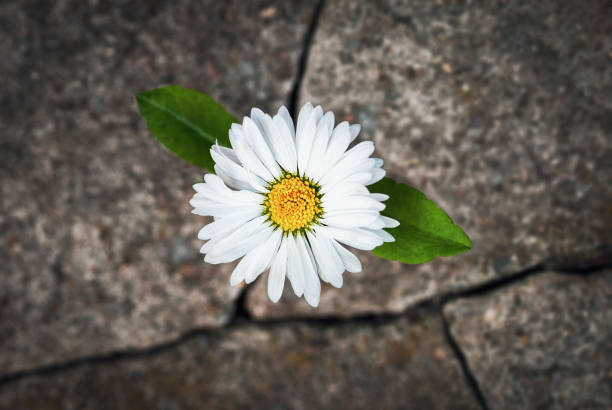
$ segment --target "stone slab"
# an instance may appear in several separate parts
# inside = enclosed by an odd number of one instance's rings
[[[372,258],[362,258],[365,268],[361,276],[347,275],[344,288],[337,290],[326,285],[317,311],[293,296],[283,297],[277,306],[266,300],[264,281],[260,281],[249,299],[249,309],[258,317],[317,315],[355,315],[380,311],[400,311],[417,302],[507,276],[542,263],[556,265],[570,259],[573,266],[588,266],[595,250],[612,248],[612,160],[612,19],[602,1],[521,1],[495,2],[411,0],[401,1],[327,1],[310,52],[299,98],[335,111],[336,119],[362,123],[362,138],[373,140],[390,176],[420,189],[441,206],[473,239],[473,251],[418,266],[405,266]]]
[[[468,366],[475,377],[491,409],[577,409],[602,410],[612,408],[612,271],[608,270],[585,276],[566,276],[553,273],[543,273],[483,296],[461,299],[447,305],[444,310],[450,324],[451,333],[466,356]]]
[[[46,375],[29,377],[7,384],[0,389],[0,408],[36,410],[54,408],[91,410],[111,407],[121,409],[371,409],[478,409],[455,358],[445,342],[439,314],[417,313],[409,318],[401,318],[391,323],[321,324],[280,324],[269,326],[244,325],[222,332],[194,337],[180,345],[159,353],[105,363],[85,365],[69,370]]]
[[[167,152],[151,135],[138,114],[133,93],[172,82],[211,93],[238,115],[248,112],[254,104],[269,111],[284,102],[295,79],[303,38],[314,8],[309,2],[257,1],[162,1],[78,1],[1,2],[0,7],[0,76],[3,80],[3,91],[0,95],[0,260],[0,375],[126,348],[142,348],[175,338],[196,327],[225,325],[232,314],[240,289],[228,286],[231,267],[207,265],[200,259],[197,232],[205,220],[190,213],[191,184],[199,180],[202,172]]]

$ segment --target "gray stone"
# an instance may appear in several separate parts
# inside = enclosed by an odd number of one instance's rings
[[[528,279],[482,296],[462,299],[449,304],[444,309],[450,324],[451,333],[466,356],[468,365],[475,377],[491,409],[612,409],[612,285],[612,270],[584,276],[566,276],[553,273],[538,274]]]
[[[421,311],[410,318],[401,318],[389,323],[366,323],[329,325],[315,324],[283,324],[267,326],[245,325],[207,335],[199,335],[172,349],[142,357],[93,365],[83,365],[67,371],[25,378],[5,385],[0,391],[0,408],[33,410],[54,408],[86,410],[107,408],[130,409],[368,409],[478,409],[455,358],[445,342],[439,315]]]
[[[211,93],[237,114],[247,113],[251,106],[274,109],[284,101],[294,81],[303,37],[314,7],[307,2],[257,1],[153,2],[143,1],[42,1],[4,2],[0,5],[0,72],[4,87],[0,97],[0,261],[0,375],[125,348],[140,348],[172,339],[196,327],[224,325],[230,319],[240,288],[229,287],[230,266],[205,265],[197,252],[202,243],[195,236],[206,220],[190,214],[191,186],[203,173],[167,152],[146,129],[132,96],[135,92],[172,82]]]
[[[326,287],[320,307],[314,311],[292,296],[275,305],[265,301],[265,283],[261,280],[249,300],[249,308],[258,317],[297,315],[351,315],[377,311],[400,311],[414,303],[445,293],[458,291],[541,264],[556,266],[568,260],[575,266],[588,266],[594,250],[612,248],[612,183],[612,63],[612,20],[602,1],[564,2],[550,0],[535,2],[522,1],[498,2],[409,0],[403,1],[327,1],[310,53],[300,98],[333,110],[337,118],[363,124],[362,138],[373,140],[390,176],[420,189],[441,206],[473,239],[473,251],[414,267],[367,259],[362,275],[348,277],[342,290]],[[610,262],[612,253],[607,251],[603,262]]]

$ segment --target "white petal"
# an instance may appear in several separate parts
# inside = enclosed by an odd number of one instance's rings
[[[378,168],[376,168],[372,170],[372,177],[366,184],[366,185],[370,185],[375,183],[379,181],[385,176],[386,172],[384,169]]]
[[[222,205],[230,207],[240,207],[249,205],[256,206],[262,203],[264,198],[262,195],[248,190],[231,190],[224,185],[224,181],[220,183],[223,184],[223,188],[219,188],[207,183],[198,186],[198,190],[191,200],[193,206],[209,206]],[[222,180],[216,176],[214,178],[218,178],[220,182]]]
[[[230,191],[230,190],[224,183],[221,178],[214,174],[204,174],[204,178],[206,185],[216,190],[223,191]]]
[[[277,160],[282,167],[287,171],[294,174],[297,170],[297,158],[295,142],[295,138],[290,131],[282,117],[278,115],[273,118],[274,126],[278,134],[277,135],[276,145],[274,146],[278,156]]]
[[[308,120],[313,109],[312,103],[308,102],[302,106],[298,115],[296,130],[296,137],[297,139],[297,135],[301,133],[305,125]]]
[[[256,208],[252,208],[241,212],[237,212],[228,216],[218,219],[204,226],[198,233],[198,239],[203,240],[207,240],[217,236],[222,236],[231,232],[247,222],[261,214],[260,210]]]
[[[199,206],[210,206],[221,205],[231,207],[258,206],[257,205],[263,203],[263,196],[257,193],[247,190],[231,190],[223,191],[215,190],[210,187],[203,188],[200,188],[200,191],[193,195],[192,199],[190,201],[194,207]]]
[[[279,158],[277,154],[278,148],[277,140],[279,133],[270,116],[257,108],[253,108],[251,111],[251,118],[256,125],[272,157],[273,161],[277,163],[274,169],[278,168]]]
[[[297,160],[299,172],[303,175],[307,166],[316,132],[316,119],[311,116],[303,127],[297,131],[296,138]]]
[[[376,229],[378,230],[373,230],[386,242],[395,242],[395,238],[389,233],[386,231],[382,229]]]
[[[332,192],[327,192],[323,195],[322,200],[328,201],[334,198],[338,198],[353,195],[368,195],[370,194],[367,188],[363,184],[357,183],[342,183],[336,185]],[[369,177],[366,178],[369,180]]]
[[[397,220],[384,216],[381,215],[380,217],[384,223],[384,226],[388,228],[394,228],[400,225],[400,224]]]
[[[325,152],[329,141],[330,133],[330,127],[329,122],[333,120],[333,114],[329,112],[319,121],[308,164],[305,170],[305,174],[316,181],[320,180],[323,162],[325,159]],[[332,126],[333,128],[333,121]]]
[[[302,262],[305,282],[304,296],[308,304],[314,307],[318,306],[320,300],[321,286],[320,281],[316,273],[316,268],[313,260],[310,254],[306,248],[307,245],[302,235],[298,235],[296,239],[297,248]]]
[[[263,242],[270,236],[273,228],[269,227],[241,241],[233,244],[222,251],[215,247],[212,252],[207,253],[204,259],[206,262],[215,264],[231,262],[243,256]]]
[[[235,286],[244,280],[248,270],[252,269],[256,258],[252,256],[257,252],[259,252],[259,248],[255,248],[249,252],[242,258],[233,271],[230,277],[230,285]]]
[[[257,248],[259,252],[256,256],[256,260],[254,266],[246,272],[245,277],[247,284],[252,282],[263,272],[270,266],[279,248],[282,236],[282,231],[277,229],[273,233],[268,239],[268,240]]]
[[[216,145],[211,148],[210,152],[212,157],[215,162],[215,171],[220,177],[224,179],[225,183],[237,189],[248,189],[251,185],[246,171],[241,164],[234,161],[226,155],[220,146]],[[256,185],[265,185],[264,181],[260,179]]]
[[[255,190],[259,192],[265,192],[261,191],[255,189],[247,182],[237,179],[230,177],[222,168],[215,164],[214,169],[216,174],[223,179],[227,186],[235,189],[242,190]]]
[[[378,219],[379,215],[378,211],[372,210],[374,211],[337,211],[324,214],[326,215],[319,221],[324,224],[331,226],[349,228],[362,226],[366,226],[374,222]]]
[[[233,232],[219,240],[215,238],[212,239],[202,247],[206,255],[205,261],[212,263],[219,263],[230,262],[238,258],[257,246],[261,244],[261,241],[266,240],[272,232],[272,228],[266,223],[267,216],[263,215],[248,222],[241,226]]]
[[[375,220],[370,222],[366,224],[360,224],[359,227],[362,227],[372,229],[381,229],[385,227],[384,223],[380,216],[378,216]]]
[[[287,265],[288,259],[286,242],[282,241],[279,249],[271,265],[270,272],[268,278],[267,288],[269,297],[272,302],[276,303],[281,297],[284,285],[285,277],[287,270]]]
[[[374,145],[372,141],[364,141],[359,143],[345,153],[343,159],[354,161],[365,158],[369,157],[374,151]]]
[[[327,275],[327,269],[321,269],[322,266],[326,266],[328,265],[323,265],[321,259],[323,259],[322,252],[320,248],[321,246],[321,242],[315,234],[311,232],[307,232],[307,238],[313,253],[316,264],[319,266],[318,272],[320,277],[323,282],[329,283],[329,279]]]
[[[340,159],[350,144],[351,139],[349,131],[348,122],[342,121],[333,131],[325,155],[324,166],[321,172],[321,176],[324,176]]]
[[[214,236],[200,248],[200,253],[207,253],[216,247],[221,243],[221,246],[228,246],[223,244],[223,241],[229,237],[227,236],[232,236],[236,241],[243,240],[240,235],[244,233],[250,234],[253,231],[257,230],[262,221],[262,218],[257,218],[240,225],[239,224],[236,228],[224,235],[218,235]]]
[[[358,258],[351,252],[346,249],[336,241],[332,239],[332,243],[338,254],[341,258],[347,271],[352,273],[356,273],[361,272],[362,268],[361,264]]]
[[[205,206],[199,203],[192,199],[190,202],[194,208],[191,212],[194,214],[204,216],[212,216],[216,218],[220,218],[224,217],[231,216],[237,213],[246,213],[254,209],[258,209],[260,215],[264,208],[261,205],[257,206],[248,205],[242,206],[237,206],[223,205],[215,204],[211,206]]]
[[[337,211],[362,210],[376,210],[381,211],[385,209],[385,204],[378,201],[372,198],[368,195],[351,195],[344,197],[335,197],[323,198],[322,203],[323,208],[326,212]]]
[[[374,229],[364,228],[362,229],[375,234],[379,237],[385,242],[394,242],[395,240],[393,236],[387,232],[382,229]]]
[[[193,189],[197,192],[199,192],[204,189],[205,185],[204,183],[196,183],[192,185]]]
[[[230,284],[233,286],[245,280],[247,284],[252,282],[264,271],[269,267],[279,247],[281,232],[277,230],[269,237],[267,241],[253,249],[244,256],[233,271],[230,280]]]
[[[314,234],[309,232],[307,235],[318,267],[318,271],[322,279],[326,282],[337,288],[342,287],[343,282],[342,273],[344,270],[344,265],[340,257],[329,239],[321,232],[317,232]]]
[[[359,124],[354,124],[349,127],[349,129],[351,140],[351,141],[355,140],[359,134],[361,127]]]
[[[322,226],[317,229],[322,229],[324,233],[340,242],[352,247],[363,250],[371,250],[383,244],[383,240],[379,236],[372,232],[357,228],[349,229]]]
[[[310,115],[310,118],[314,118],[317,125],[323,115],[323,110],[321,106],[319,105],[312,110],[312,111]]]
[[[270,145],[270,135],[264,136],[258,127],[252,119],[248,117],[244,117],[244,129],[247,134],[248,142],[249,144],[256,154],[258,158],[264,165],[273,177],[277,178],[281,176],[281,171],[272,153]],[[266,115],[259,110],[254,109],[253,113],[258,119],[259,123],[263,125]]]
[[[380,193],[373,193],[369,195],[374,199],[381,202],[385,201],[389,199],[389,195],[384,194]]]
[[[300,258],[294,236],[290,235],[283,238],[283,242],[286,242],[287,246],[287,276],[297,297],[302,297],[304,290],[305,282],[301,258]]]
[[[350,175],[362,172],[371,172],[374,170],[380,170],[380,168],[374,168],[375,159],[371,158],[362,158],[355,160],[347,158],[344,158],[336,164],[320,181],[321,185],[327,184],[330,185],[334,184],[346,178]]]
[[[249,143],[249,137],[243,127],[238,124],[232,124],[229,134],[230,141],[233,148],[245,169],[255,174],[267,182],[273,181],[274,177],[262,162],[255,151]],[[245,122],[247,122],[247,117],[245,117]]]
[[[293,121],[290,114],[285,106],[284,105],[279,108],[277,115],[281,117],[284,121],[291,134],[291,135],[295,140],[295,129]]]
[[[248,183],[252,186],[255,191],[262,193],[267,193],[268,191],[269,190],[265,187],[268,185],[268,182],[262,182],[264,183],[259,182],[264,180],[257,176],[249,170],[245,169],[247,177]]]
[[[333,193],[336,189],[338,185],[353,184],[361,184],[363,185],[372,179],[372,172],[358,172],[348,176],[344,179],[338,181],[332,184],[321,184],[321,193]]]
[[[321,180],[322,185],[331,179],[337,178],[337,174],[345,172],[345,170],[352,170],[358,166],[362,166],[362,162],[368,158],[374,152],[374,144],[370,141],[365,141],[358,144],[345,153],[342,157],[325,175]],[[376,160],[371,158],[368,163],[370,165],[362,170],[367,171],[376,165]],[[355,169],[350,172],[357,172]]]

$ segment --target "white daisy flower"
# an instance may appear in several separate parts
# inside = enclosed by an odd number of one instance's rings
[[[308,103],[300,109],[296,127],[284,105],[273,118],[255,107],[241,124],[233,124],[229,132],[232,149],[216,145],[211,149],[216,174],[205,174],[204,182],[193,185],[196,193],[190,201],[194,214],[211,216],[215,219],[199,231],[198,238],[207,241],[201,248],[205,261],[214,264],[230,262],[242,258],[231,275],[230,284],[236,285],[243,281],[250,283],[269,268],[268,295],[273,302],[279,301],[287,276],[296,295],[303,296],[311,306],[318,307],[321,288],[320,280],[339,288],[343,285],[343,271],[361,272],[360,260],[342,244],[358,249],[371,250],[385,242],[394,240],[390,234],[382,229],[400,225],[396,220],[381,215],[387,195],[369,192],[366,186],[378,181],[385,175],[380,158],[370,158],[375,146],[369,141],[361,142],[347,150],[360,131],[360,126],[342,122],[334,128],[334,115]]]

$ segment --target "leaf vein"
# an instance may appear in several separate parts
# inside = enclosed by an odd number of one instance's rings
[[[199,135],[205,139],[209,140],[215,144],[216,139],[211,135],[203,130],[198,126],[186,118],[169,109],[165,106],[153,100],[143,96],[139,96],[139,98],[166,113],[185,125],[195,130]]]

